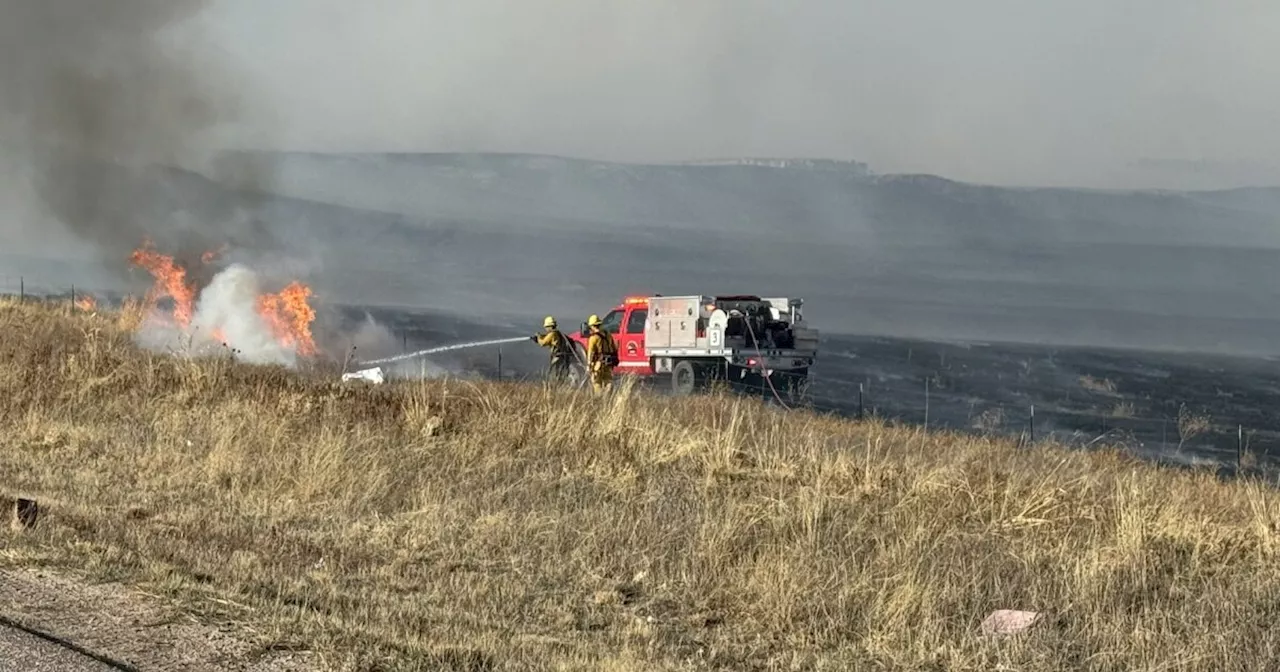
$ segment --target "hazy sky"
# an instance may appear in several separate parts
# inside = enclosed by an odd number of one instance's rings
[[[1190,174],[1143,171],[1131,164],[1144,159],[1202,162],[1204,180],[1280,183],[1280,132],[1280,3],[1273,0],[974,0],[658,0],[605,2],[592,0],[213,0],[204,17],[217,44],[247,73],[254,115],[272,114],[271,123],[246,122],[234,135],[236,143],[320,150],[466,150],[542,152],[620,160],[659,160],[754,155],[865,159],[877,171],[924,171],[984,182],[1123,186],[1154,179],[1169,187]]]

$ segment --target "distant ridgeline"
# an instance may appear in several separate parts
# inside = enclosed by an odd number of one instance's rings
[[[781,168],[804,168],[808,169],[852,172],[861,176],[871,176],[868,164],[852,160],[771,158],[749,157],[743,158],[696,160],[678,162],[679,165],[698,166],[751,166]]]

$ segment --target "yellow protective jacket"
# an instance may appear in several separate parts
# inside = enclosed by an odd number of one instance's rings
[[[594,368],[605,363],[603,356],[607,354],[617,355],[617,350],[616,343],[609,332],[602,329],[592,331],[589,338],[587,348],[587,361]]]
[[[569,341],[562,333],[554,329],[539,336],[536,341],[539,346],[551,348],[550,355],[552,359],[563,358],[571,356]]]

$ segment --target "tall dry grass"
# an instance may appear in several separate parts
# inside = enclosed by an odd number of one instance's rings
[[[194,362],[136,351],[115,316],[77,316],[11,304],[0,307],[1,492],[34,495],[50,508],[40,527],[25,534],[3,531],[3,563],[70,566],[167,591],[193,608],[255,623],[266,639],[325,650],[336,667],[367,669],[571,669],[594,670],[756,669],[1211,670],[1273,668],[1280,645],[1280,566],[1276,494],[1255,483],[1220,483],[1210,474],[1163,471],[1116,453],[1080,453],[1052,447],[1018,450],[1009,442],[766,411],[755,401],[705,397],[677,402],[621,392],[604,400],[532,386],[433,382],[362,387],[219,361]],[[1048,618],[1022,636],[992,639],[978,634],[981,618],[998,608],[1043,610]]]

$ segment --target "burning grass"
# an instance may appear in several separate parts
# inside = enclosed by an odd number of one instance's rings
[[[251,621],[270,640],[315,647],[343,665],[361,669],[1093,669],[1263,669],[1280,653],[1278,495],[1254,483],[1220,483],[1209,474],[1160,470],[1119,454],[1016,449],[1010,442],[764,411],[752,400],[703,398],[675,403],[622,393],[608,401],[519,385],[435,382],[354,388],[223,359],[195,362],[138,351],[116,316],[5,305],[0,308],[0,402],[6,421],[0,465],[2,494],[35,496],[47,509],[35,531],[1,533],[0,563],[68,566],[166,591],[200,613]],[[980,620],[998,608],[1042,610],[1047,618],[1021,636],[993,639],[979,635]]]
[[[255,293],[250,297],[225,296],[230,290],[224,289],[210,298],[211,286],[199,287],[189,275],[189,271],[176,257],[156,251],[148,240],[129,257],[132,264],[146,270],[154,279],[140,306],[144,319],[158,321],[161,326],[179,331],[190,340],[202,326],[208,333],[198,335],[214,343],[241,350],[259,340],[254,350],[261,350],[261,339],[270,338],[276,347],[302,357],[312,357],[318,353],[310,328],[317,314],[310,304],[311,288],[299,281],[292,281],[277,293],[258,293],[255,274],[243,268],[232,269],[238,282],[255,282],[248,290]],[[225,247],[200,254],[200,264],[205,267],[215,262],[226,251]],[[202,300],[214,304],[208,309],[213,315],[204,315],[206,324],[196,324]],[[167,311],[162,311],[157,303],[166,298],[173,306]],[[235,302],[245,300],[247,305],[235,306]]]

